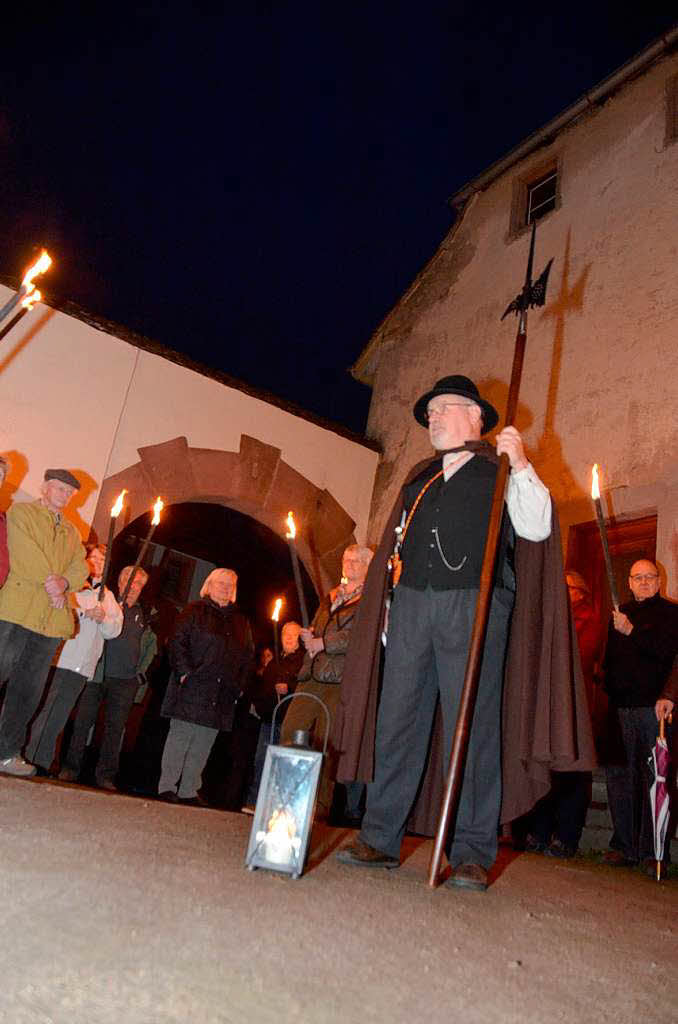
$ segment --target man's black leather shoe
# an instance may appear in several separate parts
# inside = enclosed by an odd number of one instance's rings
[[[399,867],[399,860],[384,853],[363,842],[360,838],[356,838],[351,844],[338,851],[336,856],[339,861],[352,866],[381,867],[392,869]]]
[[[465,863],[453,868],[449,879],[448,884],[454,887],[466,889],[472,891],[485,891],[488,886],[486,869],[479,865],[471,863]]]

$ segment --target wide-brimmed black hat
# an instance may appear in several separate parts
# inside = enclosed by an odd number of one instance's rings
[[[79,490],[81,486],[80,482],[69,470],[57,468],[58,469],[46,469],[44,476],[44,480],[47,481],[54,479],[73,487],[75,490]]]
[[[430,400],[434,397],[440,395],[459,395],[470,399],[483,410],[483,433],[490,431],[497,425],[499,418],[497,411],[490,403],[481,397],[475,384],[468,377],[461,375],[449,375],[437,381],[433,388],[419,398],[413,409],[414,418],[424,427],[428,426],[427,408]]]

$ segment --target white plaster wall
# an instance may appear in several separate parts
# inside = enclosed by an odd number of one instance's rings
[[[328,490],[355,521],[358,540],[365,539],[371,495],[378,457],[374,451],[337,434],[153,354],[148,353],[65,314],[39,304],[0,344],[0,451],[9,453],[13,466],[9,491],[16,490],[14,501],[37,496],[45,467],[61,465],[84,471],[92,477],[91,491],[79,511],[84,525],[91,522],[103,478],[139,461],[137,449],[184,435],[191,446],[238,452],[243,432],[281,449],[282,459],[317,486]],[[0,286],[0,304],[13,293]]]
[[[141,351],[112,457],[110,473],[115,473],[138,460],[137,447],[158,443],[181,434],[187,436],[190,446],[238,451],[242,433],[281,449],[283,460],[320,488],[326,488],[353,518],[364,538],[374,475],[379,457],[372,450],[275,407],[152,354]],[[155,396],[151,416],[148,407],[150,395]],[[141,433],[148,439],[139,443]]]
[[[534,461],[551,488],[567,523],[592,518],[588,494],[592,462],[601,462],[616,513],[630,514],[653,506],[659,511],[658,556],[669,572],[669,591],[678,593],[678,563],[675,500],[678,475],[678,143],[665,148],[665,81],[678,70],[678,57],[664,60],[563,132],[551,144],[512,169],[472,200],[457,233],[451,235],[411,296],[398,307],[384,328],[368,431],[386,451],[369,532],[378,531],[406,467],[430,450],[425,433],[410,417],[413,400],[443,374],[463,372],[474,378],[501,409],[505,404],[516,329],[515,317],[500,322],[501,313],[523,284],[529,235],[508,241],[513,181],[556,154],[562,161],[562,206],[538,223],[535,272],[554,256],[546,309],[531,312],[519,421]]]

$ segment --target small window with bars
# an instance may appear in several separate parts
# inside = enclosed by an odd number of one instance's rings
[[[553,167],[548,173],[527,184],[527,196],[525,220],[525,224],[529,226],[532,222],[539,219],[555,208],[557,196],[557,168]]]
[[[666,82],[666,120],[665,143],[666,146],[678,141],[678,75],[674,75]]]

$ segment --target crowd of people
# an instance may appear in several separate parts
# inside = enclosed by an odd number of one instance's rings
[[[614,611],[605,645],[598,642],[585,578],[563,570],[559,526],[550,494],[526,456],[521,436],[513,426],[500,431],[493,447],[482,437],[498,423],[498,414],[467,377],[443,377],[414,405],[414,418],[427,432],[435,454],[408,473],[376,551],[354,544],[343,552],[341,581],[323,598],[308,629],[291,620],[281,627],[281,653],[255,649],[250,621],[237,606],[237,575],[231,568],[214,568],[160,646],[142,596],[149,579],[143,567],[127,566],[118,575],[115,592],[102,581],[107,550],[97,542],[85,548],[64,511],[80,484],[67,469],[47,469],[37,501],[13,504],[0,519],[0,683],[6,683],[0,718],[0,772],[15,776],[52,775],[67,783],[82,780],[87,751],[95,784],[106,791],[120,787],[120,751],[133,707],[146,692],[151,665],[165,665],[159,714],[165,725],[152,787],[162,801],[197,805],[215,803],[205,769],[226,736],[230,763],[218,805],[253,813],[268,743],[291,743],[303,732],[316,749],[327,748],[316,804],[316,818],[359,825],[361,831],[336,856],[349,866],[397,868],[405,831],[434,832],[459,709],[499,457],[506,454],[510,468],[476,702],[458,807],[446,844],[451,886],[483,892],[496,857],[500,822],[516,822],[515,839],[532,852],[560,858],[575,855],[583,829],[595,759],[591,717],[601,679],[620,738],[616,757],[606,755],[608,796],[615,831],[605,861],[624,868],[655,861],[645,763],[661,720],[669,727],[678,692],[678,606],[659,595],[660,577],[655,563],[642,557],[630,569],[631,601]],[[1,479],[9,468],[0,457]]]

